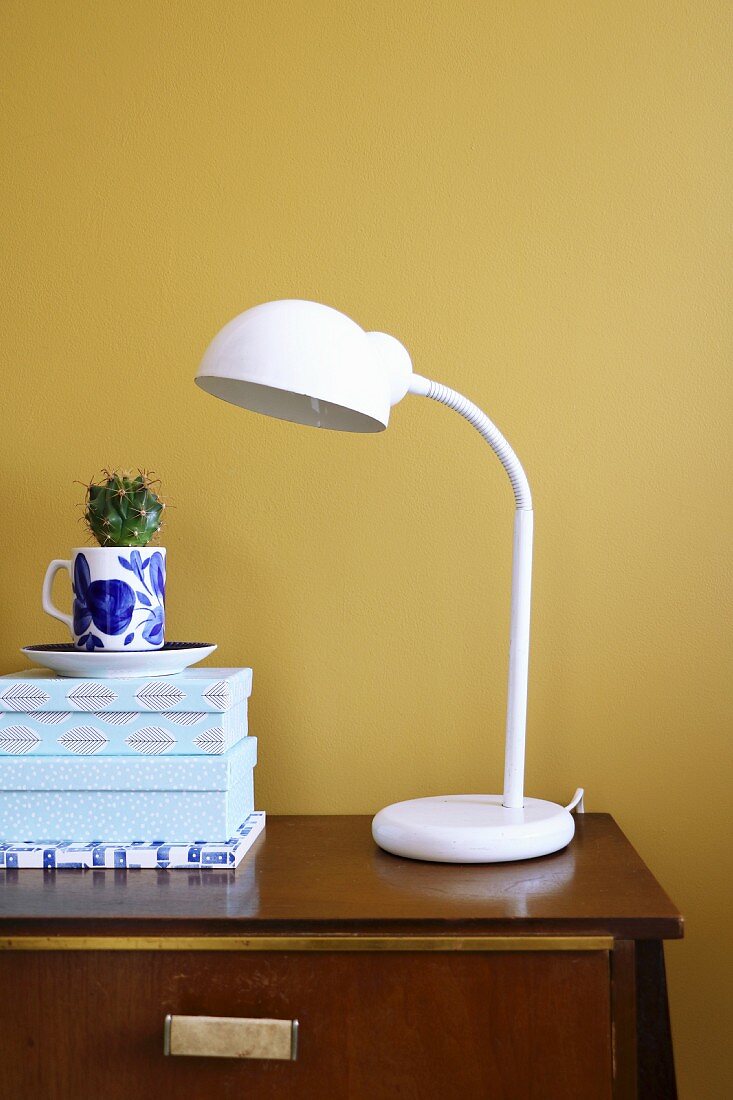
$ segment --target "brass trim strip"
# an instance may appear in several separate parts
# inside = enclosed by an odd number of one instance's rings
[[[300,952],[467,952],[606,951],[613,949],[614,939],[610,936],[421,936],[324,934],[320,935],[273,935],[239,936],[232,935],[170,936],[16,936],[0,938],[0,951],[185,951]]]

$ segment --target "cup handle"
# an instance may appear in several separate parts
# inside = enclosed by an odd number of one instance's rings
[[[42,598],[42,605],[45,612],[63,622],[68,628],[73,637],[74,632],[72,616],[61,611],[53,604],[51,596],[54,577],[59,570],[65,569],[68,573],[71,580],[71,560],[54,559],[48,566],[43,583]]]

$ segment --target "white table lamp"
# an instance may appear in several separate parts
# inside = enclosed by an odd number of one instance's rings
[[[503,795],[448,795],[408,800],[384,808],[373,818],[373,838],[383,849],[398,855],[432,861],[474,863],[508,861],[545,855],[566,846],[575,834],[571,811],[583,798],[579,789],[568,807],[523,796],[529,645],[533,520],[531,492],[524,470],[508,442],[480,409],[454,390],[413,373],[409,354],[395,338],[379,332],[365,332],[347,316],[327,306],[307,301],[285,300],[263,304],[238,315],[217,334],[204,355],[195,381],[203,390],[238,406],[296,423],[351,432],[378,432],[387,428],[390,409],[408,393],[428,397],[452,408],[476,428],[498,457],[509,478],[516,505],[514,531],[504,785]]]

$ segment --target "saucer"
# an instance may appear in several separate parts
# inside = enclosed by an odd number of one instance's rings
[[[51,670],[61,676],[91,678],[127,678],[174,675],[206,658],[218,647],[214,644],[195,642],[167,642],[161,649],[135,652],[125,651],[95,651],[77,650],[72,643],[46,644],[23,647],[21,651],[34,663]]]

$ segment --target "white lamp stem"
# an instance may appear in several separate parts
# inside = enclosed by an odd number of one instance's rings
[[[509,808],[521,808],[523,804],[529,654],[533,532],[533,512],[531,508],[525,509],[518,508],[515,513],[514,524],[510,635],[503,805]]]
[[[489,418],[474,404],[455,390],[414,374],[408,391],[435,400],[451,408],[470,422],[495,452],[508,476],[514,493],[516,508],[514,526],[509,660],[503,805],[508,808],[522,809],[524,802],[523,796],[529,653],[533,530],[532,498],[528,480],[519,460],[509,443]]]

